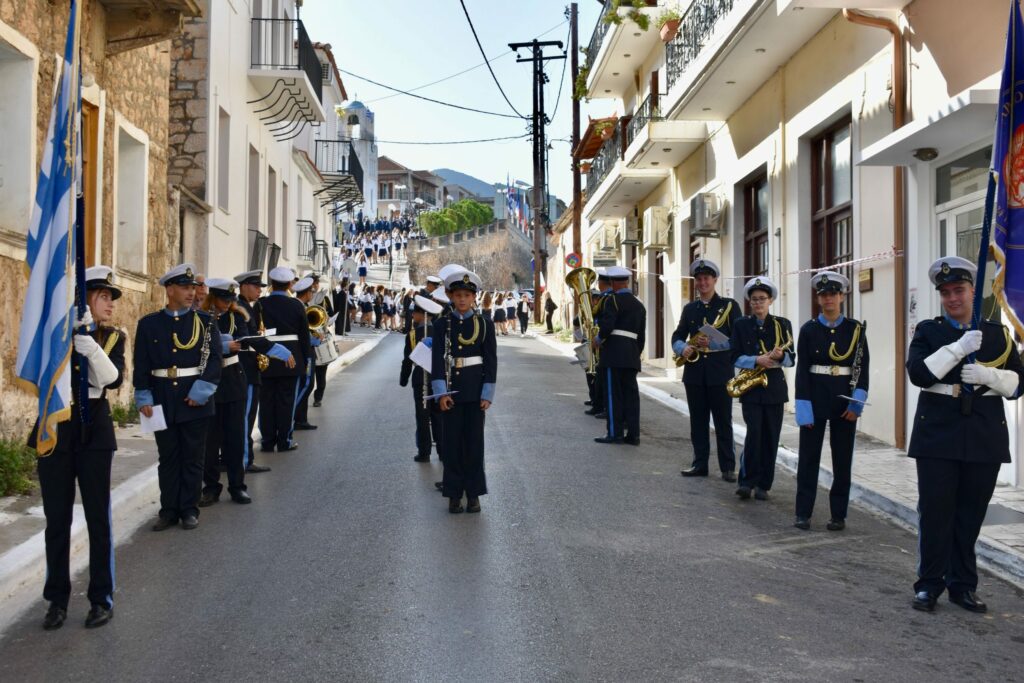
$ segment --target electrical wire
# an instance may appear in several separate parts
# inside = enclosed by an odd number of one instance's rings
[[[497,60],[514,53],[514,50],[509,50],[491,59],[437,80],[426,84],[407,89],[407,92],[414,92],[457,77],[484,66],[489,63]],[[393,93],[393,94],[365,100],[366,104],[385,100],[399,96],[404,93]],[[540,38],[546,36],[563,25],[568,22],[563,21],[535,37]]]
[[[560,101],[565,80],[566,68],[569,61],[569,56],[566,54],[563,60],[563,67],[560,79],[558,92],[554,109],[552,113],[551,120],[554,121]],[[570,28],[569,34],[566,38],[565,44],[569,44],[569,39],[571,35],[571,26]]]
[[[464,14],[479,50],[487,65],[488,70],[494,82],[502,96],[515,114],[524,119],[526,118],[513,105],[505,92],[491,66],[474,26],[464,0],[459,0],[463,10]]]
[[[491,138],[487,139],[466,140],[452,141],[404,141],[376,140],[377,143],[386,144],[411,145],[449,145],[470,144],[512,140],[518,140],[528,137],[529,133],[521,135]]]
[[[368,78],[343,69],[338,68],[340,72],[383,88],[405,95],[445,106],[467,111],[506,118],[520,119],[521,117],[513,115],[477,109],[447,102],[415,94],[405,90],[386,85]]]

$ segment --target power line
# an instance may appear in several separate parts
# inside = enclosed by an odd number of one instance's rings
[[[551,121],[554,121],[556,116],[564,84],[567,64],[570,61],[567,59],[563,61],[563,67],[561,77],[560,76],[559,89],[556,98],[556,102],[551,117]],[[569,42],[569,36],[567,36],[566,41],[567,45]],[[571,36],[571,26],[569,33]]]
[[[525,118],[515,107],[511,102],[505,92],[497,78],[492,68],[475,29],[464,0],[459,0],[472,33],[481,54],[486,61],[487,67],[499,91],[511,109],[521,118]]]
[[[437,80],[426,84],[407,89],[408,92],[414,92],[460,76],[513,53],[512,49],[505,52],[491,59]],[[393,94],[371,99],[365,101],[366,104],[381,101],[399,96],[404,93],[395,93]],[[562,22],[545,31],[537,36],[539,38],[547,35],[565,24],[567,22]]]
[[[481,143],[510,140],[517,140],[529,137],[529,133],[521,135],[491,138],[487,139],[466,140],[452,141],[402,141],[376,140],[377,143],[388,144],[413,145],[452,145]]]
[[[477,109],[430,98],[397,88],[383,84],[352,72],[339,68],[340,72],[383,88],[402,94],[434,103],[462,110],[489,115],[507,118],[520,119],[521,117],[509,114],[500,113]]]

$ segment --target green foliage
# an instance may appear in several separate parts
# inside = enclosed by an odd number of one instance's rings
[[[111,407],[111,416],[113,421],[120,426],[131,424],[139,423],[139,412],[137,407],[131,402],[126,404],[116,404]]]
[[[585,98],[587,94],[587,81],[589,74],[589,68],[585,67],[581,67],[578,71],[576,81],[575,79],[573,96],[577,101]]]
[[[494,219],[493,210],[488,206],[470,199],[463,199],[442,210],[420,213],[418,219],[419,227],[429,236],[436,236],[449,234],[490,224]]]
[[[655,23],[659,30],[671,21],[681,21],[681,14],[676,9],[664,9],[656,19]]]
[[[640,12],[639,9],[647,6],[645,0],[612,0],[607,13],[603,16],[603,21],[610,24],[621,25],[623,18],[618,13],[619,7],[632,7],[631,11],[627,15],[641,30],[646,31],[650,28],[650,17]]]
[[[36,460],[35,452],[22,443],[4,440],[0,440],[0,496],[29,494],[33,488],[32,476],[35,470]]]

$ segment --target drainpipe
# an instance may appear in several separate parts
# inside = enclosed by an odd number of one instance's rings
[[[894,376],[895,396],[895,446],[900,449],[906,449],[906,380],[904,370],[906,359],[906,332],[907,284],[906,261],[904,253],[906,243],[905,168],[901,166],[894,166],[893,172],[893,246],[896,253],[894,258],[895,294],[894,326],[896,339]],[[906,64],[906,48],[901,31],[896,22],[844,8],[843,15],[847,21],[859,25],[888,31],[892,37],[893,51],[892,84],[893,114],[893,131],[901,128],[906,122],[907,77]]]

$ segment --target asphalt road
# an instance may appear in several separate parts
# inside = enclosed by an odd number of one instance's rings
[[[114,622],[93,632],[83,629],[85,582],[78,576],[68,622],[57,632],[40,630],[43,602],[0,640],[0,681],[344,680],[349,681],[733,681],[738,680],[863,681],[1019,680],[1024,646],[1024,593],[987,575],[979,591],[992,609],[987,616],[972,615],[943,600],[935,615],[909,609],[915,562],[915,537],[887,522],[853,509],[846,533],[826,532],[823,494],[810,534],[791,528],[794,481],[781,473],[769,502],[739,501],[721,479],[683,480],[678,470],[691,459],[685,418],[644,398],[642,446],[599,446],[590,440],[604,428],[582,412],[583,380],[580,370],[533,339],[500,340],[498,393],[486,429],[489,488],[482,514],[451,516],[433,486],[441,467],[413,463],[412,394],[397,385],[402,338],[395,335],[333,380],[322,408],[310,410],[319,431],[300,433],[300,451],[263,457],[273,472],[248,478],[255,504],[244,507],[225,502],[204,510],[198,531],[140,532],[117,552],[118,588]]]

